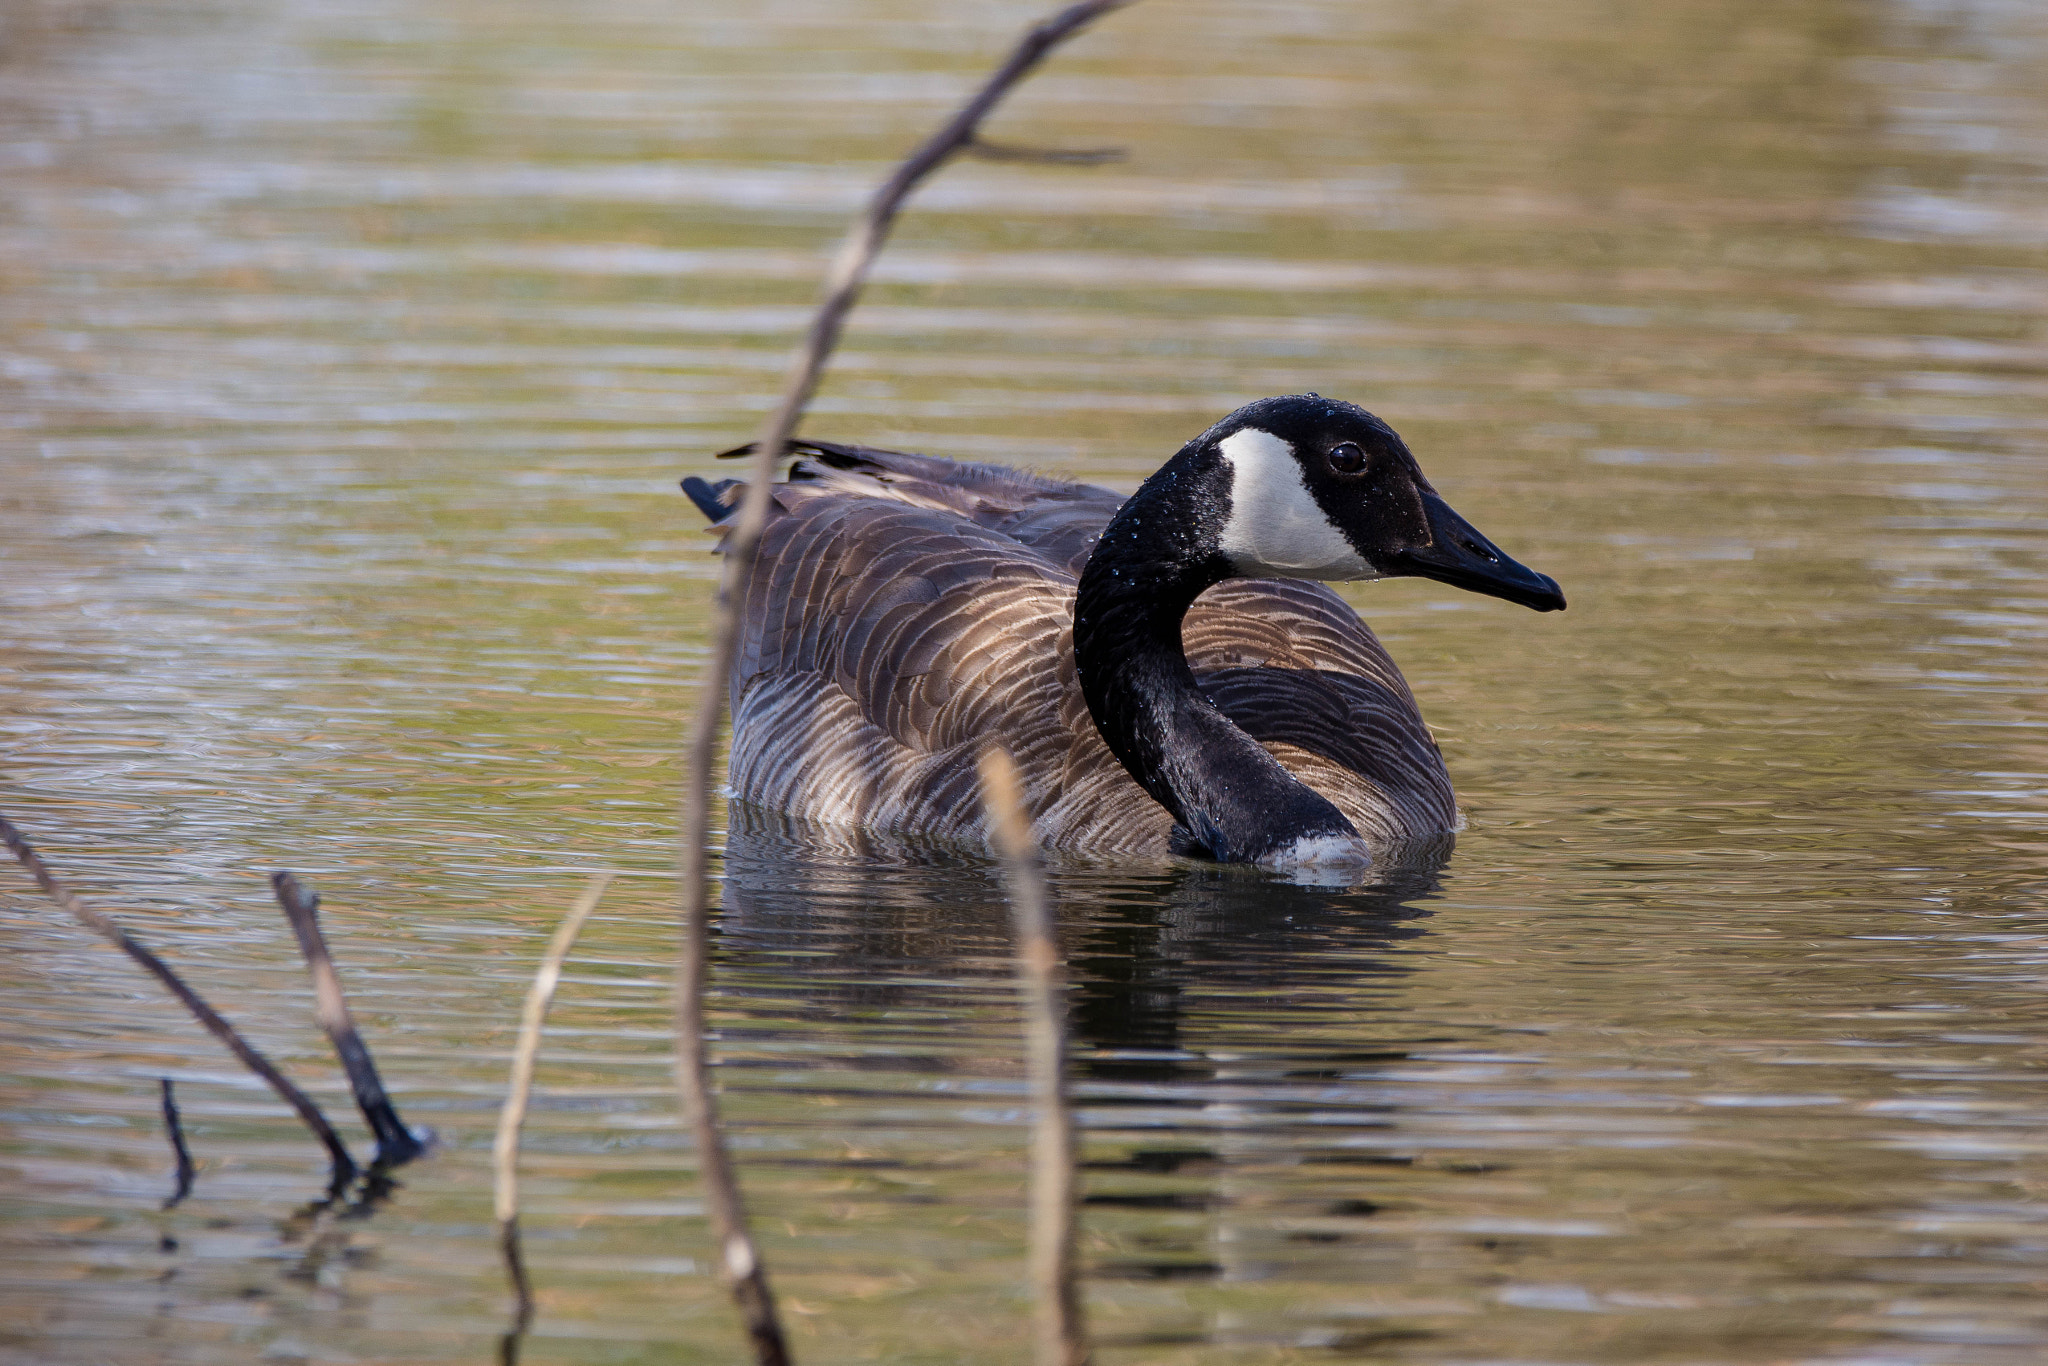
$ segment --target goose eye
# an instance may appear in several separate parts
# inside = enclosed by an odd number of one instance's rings
[[[1332,468],[1341,473],[1356,473],[1365,467],[1367,457],[1359,445],[1351,442],[1343,442],[1333,447],[1328,454],[1328,461]]]

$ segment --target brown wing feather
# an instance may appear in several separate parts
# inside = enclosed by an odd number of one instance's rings
[[[1086,711],[1072,665],[1072,602],[1079,569],[1122,498],[1109,490],[1048,480],[1021,471],[814,442],[778,493],[744,600],[744,633],[730,679],[734,731],[728,783],[738,798],[809,819],[983,841],[987,837],[975,777],[980,750],[998,741],[1017,759],[1037,837],[1048,846],[1163,855],[1172,821],[1109,754]],[[1221,710],[1342,809],[1374,844],[1442,833],[1457,822],[1448,777],[1403,679],[1377,640],[1339,596],[1317,583],[1235,580],[1209,590],[1190,611],[1183,629],[1191,667]]]
[[[949,510],[987,529],[998,531],[1066,567],[1077,577],[1104,526],[1124,501],[1123,495],[1096,486],[1059,481],[1008,466],[968,462],[827,442],[799,442],[792,448],[811,457],[794,465],[790,480],[853,496],[880,497],[938,510]]]

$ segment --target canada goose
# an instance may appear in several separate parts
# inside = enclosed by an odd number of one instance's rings
[[[1016,760],[1035,835],[1045,847],[1161,855],[1171,852],[1287,870],[1367,863],[1370,849],[1450,832],[1458,820],[1447,772],[1399,670],[1353,610],[1321,581],[1420,575],[1546,611],[1566,606],[1556,583],[1503,554],[1439,498],[1394,430],[1359,407],[1310,394],[1262,399],[1237,410],[1183,448],[1130,497],[1008,468],[808,440],[774,499],[742,605],[743,625],[729,680],[733,728],[728,781],[734,798],[809,819],[986,842],[976,763],[983,748],[1001,742]],[[713,522],[728,516],[738,484],[687,479],[684,489]]]

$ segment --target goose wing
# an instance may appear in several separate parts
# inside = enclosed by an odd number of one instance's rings
[[[798,440],[790,449],[805,458],[791,468],[791,483],[807,483],[848,496],[880,498],[952,513],[1033,549],[1077,578],[1104,527],[1124,502],[1125,495],[1097,486],[1053,479],[1009,466],[963,461],[826,441]],[[751,445],[725,454],[738,455],[751,451]]]

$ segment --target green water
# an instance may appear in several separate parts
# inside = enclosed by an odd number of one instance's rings
[[[1352,593],[1403,666],[1442,742],[1471,825],[1440,875],[1342,894],[1190,865],[1061,864],[1055,880],[1074,973],[1089,1305],[1105,1363],[2024,1364],[2048,1346],[2048,1011],[2048,15],[2023,2],[1143,3],[1063,51],[990,130],[1008,143],[1128,150],[1110,167],[952,166],[904,220],[807,424],[810,434],[1015,462],[1130,488],[1192,434],[1247,398],[1308,388],[1362,402],[1400,428],[1453,506],[1571,596],[1560,617],[1403,580]],[[284,1066],[348,1109],[266,873],[289,866],[324,892],[336,954],[399,1105],[446,1142],[371,1219],[307,1223],[323,1168],[295,1121],[127,963],[0,870],[0,1360],[24,1363],[490,1361],[507,1316],[490,1227],[488,1151],[516,1009],[540,947],[592,868],[623,869],[564,982],[528,1133],[526,1229],[542,1302],[523,1362],[736,1361],[668,1075],[675,760],[713,579],[700,522],[674,486],[758,425],[848,211],[1038,10],[995,4],[538,5],[15,0],[0,23],[0,801],[81,891],[164,952]],[[1004,907],[986,859],[833,831],[733,830],[713,1001],[733,1141],[802,1361],[1021,1363],[1024,1109]],[[175,1077],[201,1170],[195,1196],[171,1213],[156,1079]]]

